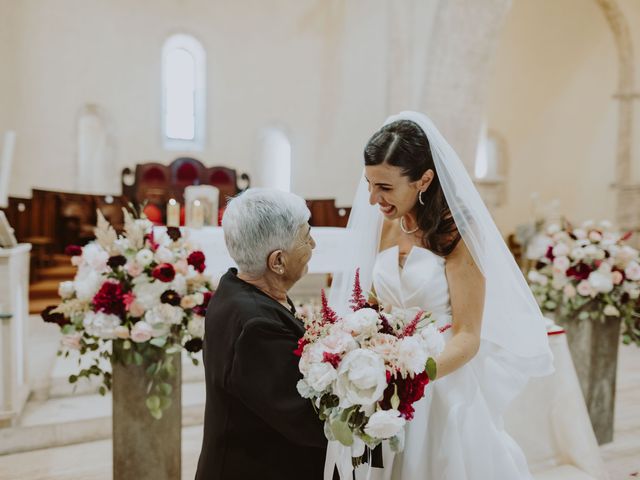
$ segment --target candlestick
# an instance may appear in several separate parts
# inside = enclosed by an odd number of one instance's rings
[[[168,202],[167,207],[167,226],[172,227],[178,227],[180,224],[180,205],[175,199],[171,198]]]

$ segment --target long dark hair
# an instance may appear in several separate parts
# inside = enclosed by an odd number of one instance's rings
[[[398,120],[385,126],[373,135],[365,147],[364,154],[365,165],[369,166],[385,164],[401,168],[402,174],[408,177],[412,182],[420,179],[427,170],[431,169],[434,173],[434,177],[428,188],[422,195],[423,205],[419,203],[416,196],[417,218],[417,225],[423,233],[422,241],[425,247],[442,256],[447,256],[452,252],[461,238],[443,192],[435,167],[428,138],[420,127],[414,122],[407,120]]]

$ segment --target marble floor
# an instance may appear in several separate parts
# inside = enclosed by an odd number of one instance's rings
[[[111,441],[107,439],[72,445],[4,455],[0,457],[0,480],[103,480],[111,479],[112,472],[111,461],[112,450]],[[620,346],[615,419],[615,441],[600,448],[610,475],[610,480],[620,480],[640,478],[640,367],[640,348],[633,346]],[[202,425],[194,425],[183,428],[182,461],[182,479],[194,478],[202,437]]]

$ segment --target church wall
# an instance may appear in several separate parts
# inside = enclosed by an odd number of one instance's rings
[[[208,164],[223,164],[251,173],[261,128],[276,124],[289,133],[293,151],[293,190],[308,198],[337,197],[340,204],[349,204],[361,169],[361,151],[366,140],[381,123],[386,113],[386,66],[384,2],[332,2],[273,0],[250,0],[239,2],[200,0],[137,2],[118,0],[88,2],[77,0],[20,0],[23,22],[10,43],[17,46],[17,68],[11,73],[20,88],[2,88],[17,104],[13,121],[20,137],[11,191],[15,195],[26,195],[32,187],[68,190],[75,189],[76,153],[76,124],[79,111],[87,103],[95,103],[105,111],[113,140],[117,169],[147,161],[167,162],[187,152],[169,152],[162,148],[160,129],[160,54],[163,41],[172,33],[183,32],[195,35],[207,51],[207,137],[204,151],[192,154]],[[120,179],[113,179],[113,188],[117,192]]]
[[[538,191],[542,205],[558,198],[560,202],[559,212],[576,221],[590,219],[614,219],[614,192],[612,188],[615,172],[616,147],[617,105],[612,96],[617,90],[617,58],[612,34],[596,3],[579,0],[519,0],[514,2],[498,47],[494,74],[490,86],[487,120],[489,129],[497,131],[506,141],[509,165],[506,204],[493,210],[494,216],[502,231],[508,234],[517,225],[531,219],[531,194]]]

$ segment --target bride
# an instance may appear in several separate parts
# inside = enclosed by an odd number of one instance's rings
[[[404,452],[395,455],[383,444],[384,468],[379,470],[368,465],[358,468],[356,477],[401,480],[505,480],[532,479],[523,452],[503,428],[502,413],[531,377],[549,375],[553,369],[543,318],[525,281],[459,158],[426,116],[415,112],[404,112],[388,119],[369,141],[364,152],[365,172],[356,196],[348,225],[351,248],[344,248],[345,273],[335,275],[330,302],[340,313],[346,311],[355,268],[359,267],[363,287],[371,289],[385,308],[430,311],[438,326],[453,325],[446,333],[446,347],[437,360],[437,379],[427,387],[425,397],[415,405],[415,417],[406,427]],[[330,441],[324,477],[329,479],[337,468],[345,479],[350,469],[344,469],[348,450]]]

